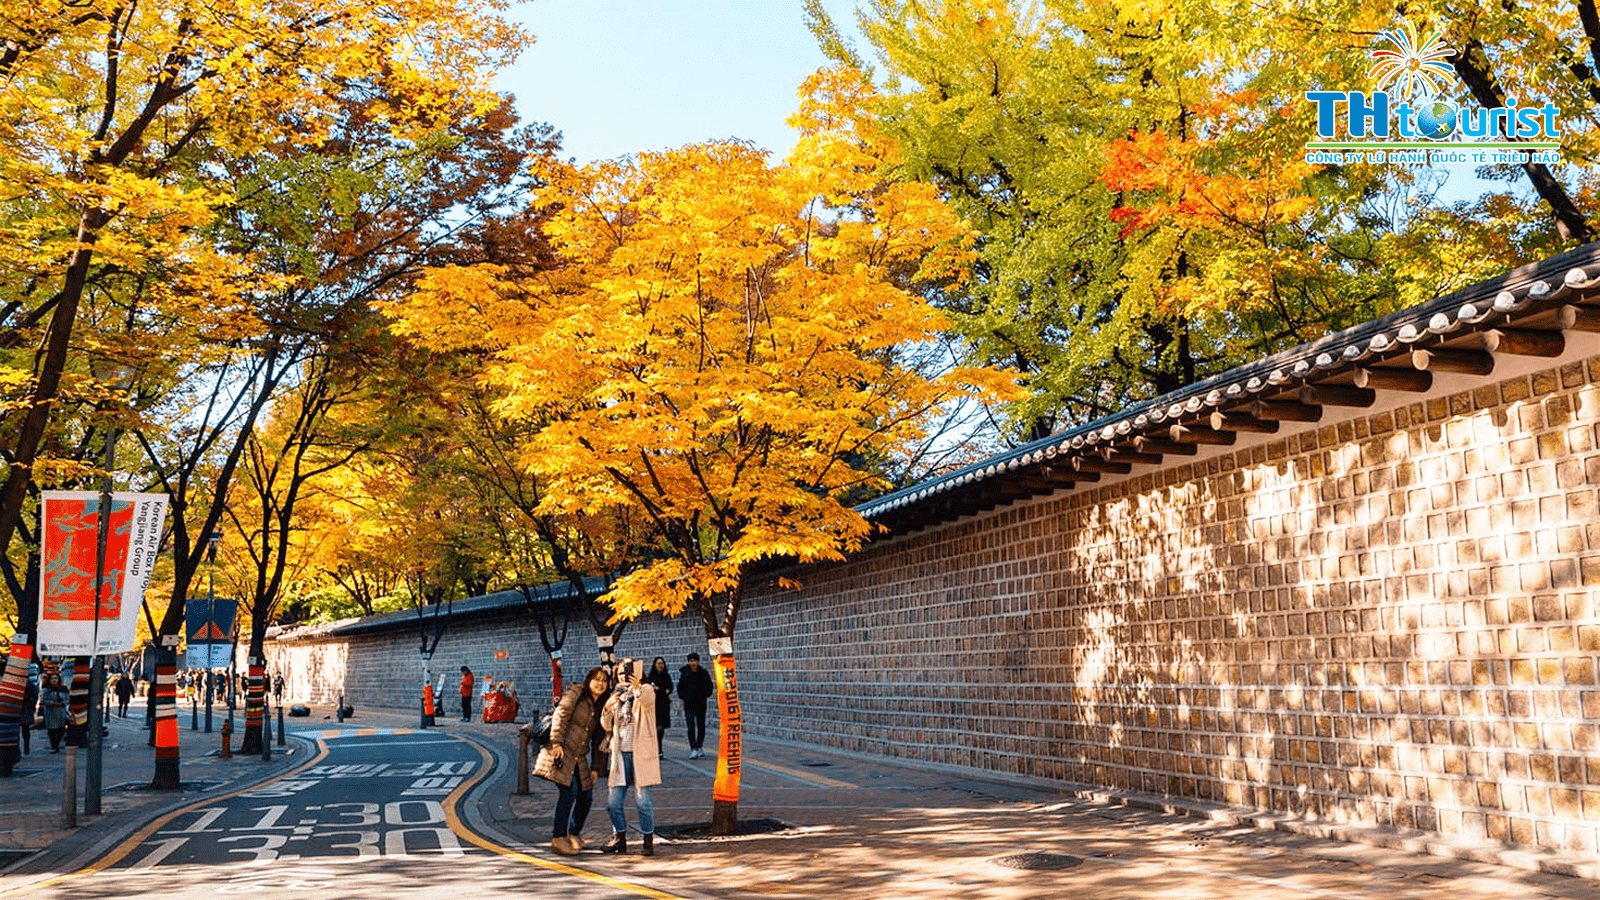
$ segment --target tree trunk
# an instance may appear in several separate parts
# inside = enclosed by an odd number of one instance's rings
[[[151,788],[176,790],[181,787],[180,775],[179,734],[176,701],[176,650],[160,646],[156,651],[156,669],[152,692],[155,708],[155,769]]]
[[[14,764],[20,759],[20,729],[32,728],[32,721],[22,721],[23,705],[29,666],[33,655],[32,645],[14,640],[7,657],[3,675],[0,679],[0,777],[12,777]]]
[[[740,777],[742,765],[742,721],[740,701],[738,697],[734,655],[731,651],[717,656],[712,663],[717,695],[720,726],[719,751],[713,790],[713,815],[711,835],[728,835],[738,833],[737,806],[740,790]]]
[[[711,835],[729,835],[736,834],[738,829],[737,801],[714,800],[711,827]]]
[[[245,728],[239,753],[243,755],[260,755],[263,748],[263,722],[265,711],[265,671],[262,651],[257,649],[253,638],[247,666],[248,679],[245,701]]]
[[[79,247],[73,254],[67,270],[65,282],[50,321],[44,352],[38,367],[38,377],[24,420],[8,457],[9,469],[4,485],[0,489],[0,546],[8,546],[21,516],[32,474],[32,466],[44,437],[65,367],[77,312],[86,284],[95,241],[110,217],[100,210],[88,210],[81,216],[78,234]]]

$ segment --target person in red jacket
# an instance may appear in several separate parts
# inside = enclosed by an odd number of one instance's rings
[[[462,676],[460,684],[460,693],[462,714],[461,721],[470,721],[472,713],[472,702],[475,679],[471,671],[467,666],[463,665],[461,669]]]

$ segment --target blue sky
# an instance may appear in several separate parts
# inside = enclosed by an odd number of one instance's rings
[[[803,79],[826,62],[806,24],[801,0],[524,0],[513,5],[510,15],[533,33],[537,41],[495,82],[498,89],[515,94],[523,121],[547,122],[563,132],[563,155],[585,162],[719,138],[741,138],[782,156],[795,140],[784,120],[797,104],[796,91]],[[1471,166],[1445,166],[1434,172],[1450,175],[1442,197],[1448,201],[1474,197],[1491,185],[1475,179]],[[841,28],[854,35],[855,0],[825,0],[825,6]],[[857,49],[871,53],[858,38]]]
[[[497,82],[498,89],[515,93],[523,120],[548,122],[563,132],[563,154],[584,162],[718,138],[738,137],[782,154],[794,140],[784,120],[796,104],[796,90],[805,77],[826,62],[805,24],[802,0],[527,0],[512,7],[512,16],[534,34],[537,40]],[[843,26],[853,23],[853,0],[829,0],[827,7]]]

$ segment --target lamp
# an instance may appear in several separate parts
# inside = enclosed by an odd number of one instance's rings
[[[104,724],[102,720],[106,677],[104,656],[99,653],[99,630],[111,509],[111,497],[117,435],[116,427],[108,422],[105,428],[104,469],[101,479],[98,514],[94,587],[94,627],[88,704],[87,763],[83,810],[86,815],[100,814],[101,810]],[[132,381],[133,370],[112,359],[100,359],[91,364],[92,376],[110,391],[122,393]]]

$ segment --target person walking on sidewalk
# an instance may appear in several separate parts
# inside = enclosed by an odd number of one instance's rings
[[[623,809],[629,787],[634,789],[640,831],[643,837],[642,850],[644,856],[654,856],[653,806],[651,788],[661,782],[659,759],[659,739],[653,740],[655,730],[656,688],[644,680],[643,665],[639,660],[626,659],[618,667],[619,683],[602,711],[601,723],[610,739],[611,757],[608,778],[609,793],[608,812],[613,829],[612,839],[600,849],[606,853],[625,853],[627,825]]]
[[[46,678],[45,685],[40,698],[40,708],[50,742],[52,753],[58,753],[67,728],[70,697],[68,690],[57,673],[50,673]]]
[[[671,724],[670,712],[673,683],[664,658],[658,656],[654,660],[645,681],[655,688],[655,703],[657,746],[659,751],[664,740],[664,734]]]
[[[36,678],[28,677],[25,681],[20,713],[21,728],[20,733],[23,755],[31,755],[31,734],[36,724],[37,708],[39,697],[39,691]]]
[[[463,664],[461,668],[462,677],[459,690],[462,710],[461,721],[470,721],[471,715],[474,684],[475,680],[470,668]]]
[[[118,709],[118,717],[127,719],[127,710],[134,692],[133,683],[125,672],[120,674],[114,688]]]
[[[597,778],[589,759],[592,738],[600,722],[600,713],[610,681],[605,668],[597,667],[590,670],[583,682],[568,689],[553,713],[549,741],[539,752],[532,774],[556,784],[560,791],[555,809],[551,849],[562,855],[575,855],[585,847],[580,833],[592,805],[593,791]]]
[[[683,706],[686,723],[687,739],[691,749],[690,758],[698,759],[704,756],[702,749],[706,726],[706,705],[714,690],[710,673],[701,667],[699,653],[692,652],[687,655],[687,664],[680,669],[677,691]]]

